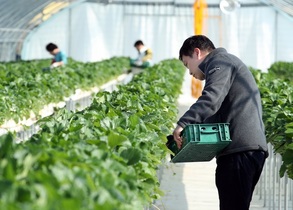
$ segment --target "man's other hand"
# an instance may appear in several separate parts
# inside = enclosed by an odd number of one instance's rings
[[[183,140],[180,135],[182,130],[184,129],[180,126],[178,124],[177,126],[174,130],[173,133],[174,139],[176,143],[178,148],[181,149],[182,145],[182,142]]]

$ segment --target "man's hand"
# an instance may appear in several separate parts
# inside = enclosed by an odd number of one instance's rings
[[[174,139],[177,144],[177,146],[180,150],[182,146],[182,142],[183,140],[180,135],[180,134],[183,129],[181,126],[177,125],[178,126],[174,129],[173,134]]]

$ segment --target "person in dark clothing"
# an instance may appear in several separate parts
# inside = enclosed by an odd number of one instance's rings
[[[259,180],[268,152],[264,126],[262,118],[262,110],[260,94],[256,83],[251,73],[247,67],[240,59],[233,55],[228,53],[224,48],[216,48],[210,39],[202,35],[197,35],[189,37],[185,40],[179,52],[179,58],[188,69],[191,75],[200,80],[205,80],[205,85],[201,95],[198,99],[178,121],[177,126],[173,131],[173,135],[178,147],[181,148],[183,140],[180,135],[185,126],[189,124],[206,123],[230,123],[231,144],[217,155],[216,182],[220,203],[220,210],[248,210],[249,208],[255,186]]]

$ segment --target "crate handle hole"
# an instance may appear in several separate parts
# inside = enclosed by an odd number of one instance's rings
[[[214,131],[217,131],[219,129],[216,127],[212,127],[213,132]],[[206,127],[201,127],[201,130],[204,131],[206,130]]]

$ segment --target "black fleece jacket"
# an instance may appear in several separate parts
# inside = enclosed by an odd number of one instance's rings
[[[239,152],[253,150],[261,150],[267,152],[267,145],[262,117],[262,111],[260,95],[257,85],[252,74],[245,64],[240,59],[233,55],[228,53],[224,48],[217,48],[208,54],[199,66],[200,70],[205,74],[205,85],[202,94],[194,104],[190,108],[179,120],[177,124],[184,128],[187,124],[206,123],[229,123],[230,125],[231,144],[222,151],[218,156]]]

